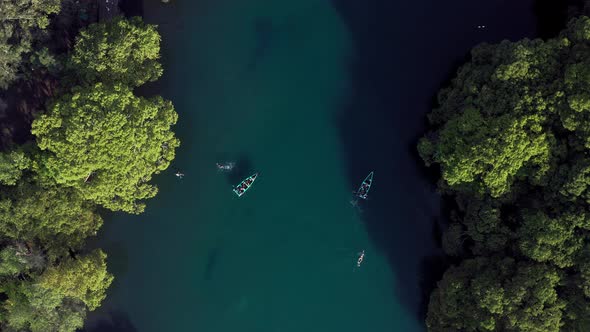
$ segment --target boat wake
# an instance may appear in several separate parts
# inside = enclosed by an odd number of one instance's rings
[[[354,209],[359,213],[363,213],[363,210],[360,205],[359,202],[358,198],[353,198],[355,199],[351,199],[349,202]]]

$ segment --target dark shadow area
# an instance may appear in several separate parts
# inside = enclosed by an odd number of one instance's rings
[[[127,314],[123,312],[119,311],[111,311],[102,317],[96,319],[96,321],[90,322],[86,324],[90,326],[87,326],[79,332],[138,332],[137,328],[134,327]]]
[[[444,273],[451,265],[458,265],[462,259],[458,257],[447,256],[443,251],[442,241],[443,233],[449,225],[451,212],[457,209],[457,205],[453,196],[443,195],[441,199],[441,206],[440,213],[441,217],[433,218],[432,223],[432,240],[439,250],[437,254],[425,257],[421,260],[420,265],[419,279],[420,297],[421,301],[418,310],[418,314],[421,319],[425,319],[427,314],[430,295],[435,289],[439,280],[441,280]]]
[[[58,84],[56,79],[48,75],[40,75],[37,77],[32,77],[28,80],[24,80],[18,81],[6,91],[0,91],[0,145],[2,149],[15,145],[21,145],[28,141],[30,141],[34,138],[30,132],[32,123],[36,115],[44,111],[46,101],[53,96]]]
[[[274,34],[273,31],[274,29],[272,20],[269,18],[257,18],[254,24],[255,46],[250,59],[246,68],[248,72],[255,71],[259,63],[263,61],[271,46],[273,39]]]
[[[424,116],[422,122],[423,131],[416,133],[407,146],[407,152],[415,163],[415,167],[423,178],[428,180],[428,182],[432,184],[432,190],[436,189],[436,185],[441,175],[439,166],[437,165],[426,166],[420,156],[417,149],[418,143],[421,138],[426,135],[430,124],[427,116]],[[444,78],[441,82],[440,87],[446,87],[450,85],[461,67],[471,59],[471,49],[462,56],[452,60],[443,76]],[[438,91],[431,96],[428,106],[429,111],[439,107],[438,96]]]
[[[36,51],[46,46],[51,52],[56,54],[58,59],[65,56],[72,48],[80,29],[98,20],[97,13],[97,3],[93,1],[67,1],[62,4],[59,15],[54,15],[45,33],[39,33],[35,34],[32,52],[22,55],[22,67],[16,80],[5,90],[0,90],[0,149],[6,149],[14,145],[21,145],[33,139],[30,130],[33,119],[40,113],[46,111],[46,107],[53,97],[63,93],[67,86],[62,64],[46,67],[39,62]]]
[[[212,279],[213,273],[217,264],[219,256],[220,249],[219,248],[215,248],[211,250],[210,250],[207,256],[207,260],[204,273],[203,276],[204,280],[208,281]]]
[[[558,1],[552,0],[535,0],[533,8],[537,21],[537,35],[542,38],[545,39],[554,37],[558,35],[560,31],[566,27],[568,21],[574,17],[581,15],[588,15],[590,2],[586,0],[562,0]]]
[[[105,239],[103,234],[108,234],[112,228],[117,226],[112,222],[117,213],[100,207],[99,212],[105,222],[102,227],[98,236],[88,238],[86,246],[87,250],[101,249],[108,255],[107,259],[108,271],[115,276],[113,282],[107,291],[108,294],[116,292],[125,276],[127,275],[129,267],[129,255],[127,247],[122,241],[111,239]]]
[[[48,37],[52,40],[48,45],[53,52],[62,54],[72,49],[79,30],[99,20],[99,4],[95,1],[62,1],[60,14],[54,17],[49,28],[50,34]]]
[[[427,130],[426,114],[436,105],[436,96],[440,88],[449,83],[459,67],[469,59],[470,49],[482,42],[498,42],[504,39],[515,40],[534,37],[535,22],[532,10],[533,0],[512,2],[506,1],[475,2],[466,0],[451,2],[398,2],[386,0],[361,1],[353,0],[332,0],[334,5],[348,28],[354,45],[352,61],[349,68],[350,82],[347,105],[337,115],[336,122],[339,128],[347,162],[350,187],[353,191],[371,169],[376,172],[369,199],[364,205],[362,218],[373,243],[387,258],[395,276],[395,297],[418,322],[422,322],[426,314],[429,295],[449,263],[442,252],[440,238],[447,223],[448,209],[434,189],[439,176],[438,167],[426,168],[416,152],[417,141]]]
[[[420,302],[418,316],[425,320],[427,314],[429,301],[431,293],[435,290],[436,284],[442,277],[445,271],[450,267],[451,263],[448,257],[442,254],[425,257],[420,263],[420,275],[421,277],[419,281],[421,293],[420,294]]]
[[[119,4],[118,4],[120,9],[126,17],[141,16],[143,16],[144,12],[143,7],[143,0],[119,0]]]
[[[120,278],[124,277],[128,273],[129,260],[128,253],[125,244],[118,242],[111,242],[102,246],[102,249],[108,253],[108,266],[109,272]],[[117,278],[115,278],[111,287],[113,288],[117,288],[118,284]]]
[[[235,167],[230,171],[226,173],[228,181],[231,185],[236,185],[238,184],[247,177],[256,172],[252,165],[250,159],[244,156],[242,156],[235,161]],[[225,161],[231,161],[232,159],[223,158],[218,159],[222,162]]]

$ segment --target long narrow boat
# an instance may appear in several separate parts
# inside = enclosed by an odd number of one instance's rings
[[[241,197],[251,186],[256,179],[259,173],[255,173],[242,181],[242,182],[233,188],[234,193],[239,197]]]
[[[356,193],[357,197],[361,198],[362,199],[367,199],[367,196],[371,187],[373,179],[373,173],[375,172],[371,172],[363,181],[361,185]]]

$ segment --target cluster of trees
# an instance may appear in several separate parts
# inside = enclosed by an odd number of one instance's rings
[[[37,41],[44,30],[49,24],[49,15],[59,13],[61,0],[26,1],[18,0],[3,0],[0,4],[0,88],[5,89],[16,79],[23,69],[21,65],[23,61],[23,55],[29,55],[33,50],[33,44]]]
[[[165,170],[173,159],[179,142],[170,128],[178,121],[172,104],[159,96],[148,98],[135,95],[133,89],[147,82],[157,80],[162,73],[159,57],[160,37],[154,26],[143,23],[139,17],[128,19],[120,17],[108,22],[91,24],[80,31],[72,48],[63,54],[52,54],[38,36],[52,33],[44,30],[60,10],[60,0],[25,1],[19,0],[0,1],[0,90],[27,79],[27,73],[41,66],[51,66],[60,83],[54,94],[46,100],[45,106],[30,124],[31,139],[23,144],[3,144],[6,148],[0,152],[0,331],[73,331],[82,327],[87,311],[98,308],[114,278],[106,268],[106,256],[100,249],[90,250],[85,248],[85,238],[96,234],[103,222],[96,210],[102,207],[114,211],[142,213],[145,199],[155,196],[157,189],[150,181],[153,175]],[[39,61],[34,67],[26,60],[44,52],[52,61]]]
[[[419,141],[418,150],[426,164],[440,167],[439,189],[455,198],[456,206],[442,240],[444,251],[453,258],[455,264],[447,270],[431,295],[426,322],[430,331],[590,331],[590,18],[581,17],[571,21],[558,37],[546,41],[538,40],[505,41],[495,45],[483,44],[472,50],[472,60],[461,68],[449,87],[439,93],[439,106],[428,116],[433,129]]]

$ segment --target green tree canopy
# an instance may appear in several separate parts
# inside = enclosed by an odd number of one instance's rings
[[[445,274],[431,297],[427,321],[427,325],[430,331],[504,331],[543,332],[559,331],[565,302],[558,297],[557,288],[561,279],[559,273],[547,265],[526,263],[517,263],[511,258],[479,258],[466,260],[458,267],[451,267]]]
[[[31,1],[13,0],[2,0],[0,3],[0,88],[5,88],[16,78],[23,53],[31,51],[32,37],[31,31],[38,29],[44,29],[49,23],[49,14],[59,13],[61,0],[35,0]]]
[[[76,259],[67,258],[58,265],[49,267],[36,281],[14,281],[3,284],[3,290],[8,299],[3,303],[3,314],[9,327],[18,330],[30,330],[34,332],[73,332],[82,327],[87,308],[94,311],[105,297],[105,292],[114,278],[106,270],[106,255],[99,249]]]
[[[26,257],[13,247],[4,247],[0,252],[0,277],[7,276],[16,276],[24,271],[29,268],[29,263],[26,259]]]
[[[501,213],[500,208],[488,200],[486,201],[472,200],[466,207],[463,222],[467,229],[465,233],[474,242],[470,249],[474,254],[481,255],[488,255],[502,251],[505,249],[512,235],[512,231],[504,223],[501,217]]]
[[[106,269],[106,254],[99,250],[96,250],[91,253],[77,259],[70,259],[57,266],[48,268],[40,279],[39,286],[52,291],[57,294],[65,298],[70,298],[82,301],[91,311],[97,309],[106,295],[106,290],[111,284],[113,277]]]
[[[92,87],[76,89],[53,104],[48,114],[44,114],[33,122],[32,133],[36,136],[39,147],[47,152],[40,159],[39,172],[61,185],[77,189],[83,198],[93,201],[111,210],[120,210],[132,213],[141,213],[145,205],[139,201],[155,196],[157,188],[149,183],[152,176],[167,168],[174,157],[175,149],[179,144],[170,128],[177,122],[177,116],[171,103],[159,97],[148,99],[134,96],[129,88],[119,85],[112,87],[99,83]]]
[[[430,119],[436,130],[420,141],[419,150],[426,163],[440,163],[443,178],[451,187],[464,188],[498,197],[507,193],[516,179],[527,179],[535,185],[544,182],[555,161],[552,151],[557,145],[553,131],[547,128],[557,120],[556,110],[565,102],[562,86],[564,79],[564,72],[558,62],[567,60],[560,58],[568,49],[568,43],[560,40],[553,40],[548,42],[523,40],[516,43],[504,42],[498,45],[481,45],[472,51],[473,61],[462,68],[450,87],[439,94],[440,107],[431,114]]]
[[[442,244],[447,253],[464,260],[457,266],[449,268],[431,296],[427,320],[429,331],[590,331],[590,217],[590,87],[590,18],[581,17],[572,21],[558,37],[544,41],[538,40],[505,41],[497,45],[481,44],[472,51],[472,59],[460,69],[449,87],[439,92],[439,106],[429,116],[431,130],[419,141],[418,150],[427,165],[439,165],[441,172],[440,187],[443,193],[455,196],[452,222],[444,233]]]
[[[93,84],[97,82],[113,83],[121,83],[133,86],[138,86],[149,81],[154,81],[162,75],[162,67],[158,61],[160,49],[160,37],[154,25],[145,24],[138,16],[130,19],[120,17],[108,22],[93,24],[81,31],[76,41],[70,63],[75,72],[76,77],[81,77],[88,84]]]
[[[98,249],[89,253],[84,249],[84,240],[98,231],[103,221],[96,212],[97,203],[111,210],[138,213],[144,210],[144,200],[155,196],[157,188],[150,183],[152,176],[167,169],[179,144],[170,128],[178,121],[172,104],[160,97],[144,98],[135,96],[131,89],[161,76],[163,67],[159,64],[160,38],[155,26],[144,24],[140,18],[127,19],[120,17],[106,23],[94,24],[82,29],[70,51],[68,35],[87,22],[79,15],[88,9],[88,1],[63,2],[65,11],[56,17],[51,15],[60,11],[61,0],[0,0],[0,90],[8,87],[13,80],[19,79],[18,86],[9,89],[8,110],[16,110],[16,104],[23,106],[5,124],[11,131],[19,120],[28,124],[30,115],[36,117],[31,129],[37,140],[20,146],[8,140],[0,154],[0,331],[74,332],[82,327],[88,310],[94,310],[100,306],[113,279],[106,266],[106,255]],[[28,118],[16,119],[21,113]]]
[[[568,213],[552,218],[541,211],[524,210],[522,225],[517,232],[517,237],[519,238],[518,245],[523,254],[539,262],[549,262],[554,264],[561,268],[569,267],[575,264],[577,256],[583,247],[587,237],[582,230],[586,230],[590,229],[590,222],[586,213]]]
[[[30,283],[20,283],[12,285],[8,293],[9,298],[4,307],[6,319],[9,327],[17,331],[29,330],[33,332],[73,332],[82,327],[86,316],[86,312],[84,306],[81,302],[64,298],[59,294]]]
[[[94,206],[90,203],[84,201],[74,190],[54,187],[43,188],[29,183],[24,182],[15,187],[7,189],[0,193],[0,236],[8,239],[27,241],[39,241],[49,252],[51,256],[55,256],[71,248],[79,248],[87,236],[94,235],[102,224],[102,219],[94,211]]]
[[[0,152],[0,184],[9,185],[14,185],[21,176],[23,170],[30,168],[31,164],[31,160],[24,152],[20,151],[13,151],[9,152]]]

